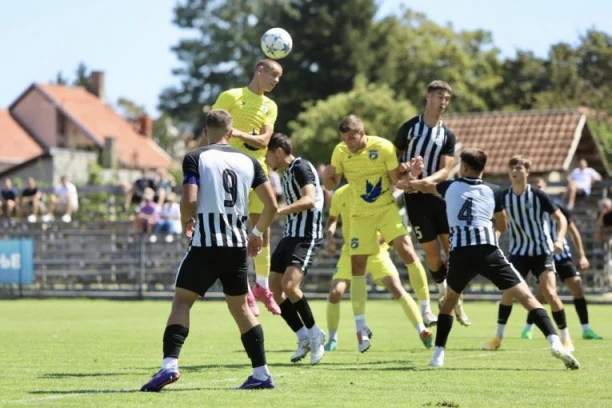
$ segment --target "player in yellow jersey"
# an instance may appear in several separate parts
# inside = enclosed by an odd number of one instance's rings
[[[274,60],[264,59],[257,63],[251,82],[246,87],[231,89],[221,93],[212,109],[224,109],[231,113],[234,127],[230,141],[230,145],[257,159],[267,175],[267,167],[265,159],[268,144],[273,132],[278,110],[276,104],[264,94],[272,91],[279,81],[283,72],[280,64]],[[281,312],[269,288],[268,279],[270,272],[270,233],[269,229],[264,232],[262,251],[254,258],[256,277],[256,283],[251,292],[250,285],[247,301],[255,316],[260,315],[254,296],[265,304],[266,308],[275,315],[280,315]],[[256,225],[263,209],[263,204],[252,189],[249,195],[249,218],[251,225]]]
[[[370,341],[365,330],[365,305],[367,298],[365,275],[368,256],[377,254],[380,250],[376,232],[380,232],[386,242],[390,243],[407,266],[412,286],[420,299],[429,290],[425,271],[415,251],[393,195],[393,188],[399,180],[399,165],[393,144],[384,138],[366,135],[362,120],[354,115],[349,115],[340,122],[339,129],[343,140],[335,147],[331,160],[331,165],[326,167],[323,178],[325,187],[329,190],[335,189],[343,176],[347,179],[354,198],[351,208],[351,227],[349,235],[352,277],[351,282],[351,298],[356,325],[359,352],[365,352],[370,346]],[[430,310],[424,317],[425,324],[434,325],[437,319]]]
[[[332,196],[329,214],[326,224],[326,250],[334,255],[336,248],[334,236],[339,216],[342,220],[342,225],[341,229],[342,235],[345,240],[332,282],[332,286],[329,294],[327,306],[327,318],[329,339],[325,347],[325,351],[333,351],[337,349],[338,345],[337,333],[340,319],[340,302],[347,287],[351,280],[351,265],[350,248],[346,240],[349,235],[350,228],[352,195],[348,185],[344,185],[336,190]],[[390,256],[388,244],[384,242],[380,242],[378,253],[368,257],[366,271],[372,274],[373,281],[383,284],[387,289],[400,304],[405,314],[415,327],[423,344],[428,348],[432,347],[433,339],[432,334],[425,326],[417,304],[404,289],[399,279],[398,272]],[[371,332],[366,328],[367,335],[371,338]]]

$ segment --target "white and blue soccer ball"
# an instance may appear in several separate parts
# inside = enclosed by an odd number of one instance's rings
[[[272,28],[266,31],[261,38],[261,48],[265,55],[270,58],[275,60],[284,58],[291,52],[293,43],[292,38],[286,30],[276,27],[277,28]]]

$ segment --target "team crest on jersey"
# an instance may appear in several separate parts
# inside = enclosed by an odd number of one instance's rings
[[[263,106],[262,104],[261,110],[264,114],[268,114],[269,110],[269,106],[264,104]]]
[[[368,155],[369,159],[374,160],[376,160],[378,157],[378,150],[376,149],[371,149],[368,151]]]
[[[352,249],[355,249],[359,247],[359,242],[358,238],[352,238],[351,240],[351,244],[350,244]]]

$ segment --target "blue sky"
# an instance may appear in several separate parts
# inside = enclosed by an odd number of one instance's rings
[[[31,82],[48,82],[60,71],[72,77],[77,64],[82,61],[92,68],[106,71],[106,85],[107,101],[113,103],[122,95],[146,106],[149,112],[154,114],[159,93],[165,87],[176,82],[170,70],[178,64],[170,49],[185,34],[171,24],[172,10],[176,0],[19,0],[15,1],[2,1],[0,8],[0,25],[1,29],[0,50],[3,60],[0,66],[0,108],[7,107]],[[593,26],[612,34],[612,1],[596,0],[517,0],[513,1],[455,0],[416,0],[412,1],[382,0],[380,14],[396,13],[402,3],[425,14],[439,24],[451,23],[455,29],[473,29],[482,28],[492,32],[496,44],[505,56],[512,56],[517,49],[531,50],[544,57],[550,45],[560,41],[576,43],[580,33]],[[299,38],[294,38],[294,46],[299,48]]]

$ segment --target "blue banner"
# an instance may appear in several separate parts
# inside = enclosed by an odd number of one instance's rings
[[[13,239],[11,240],[0,240],[0,284],[32,284],[34,281],[33,258],[33,239]]]

